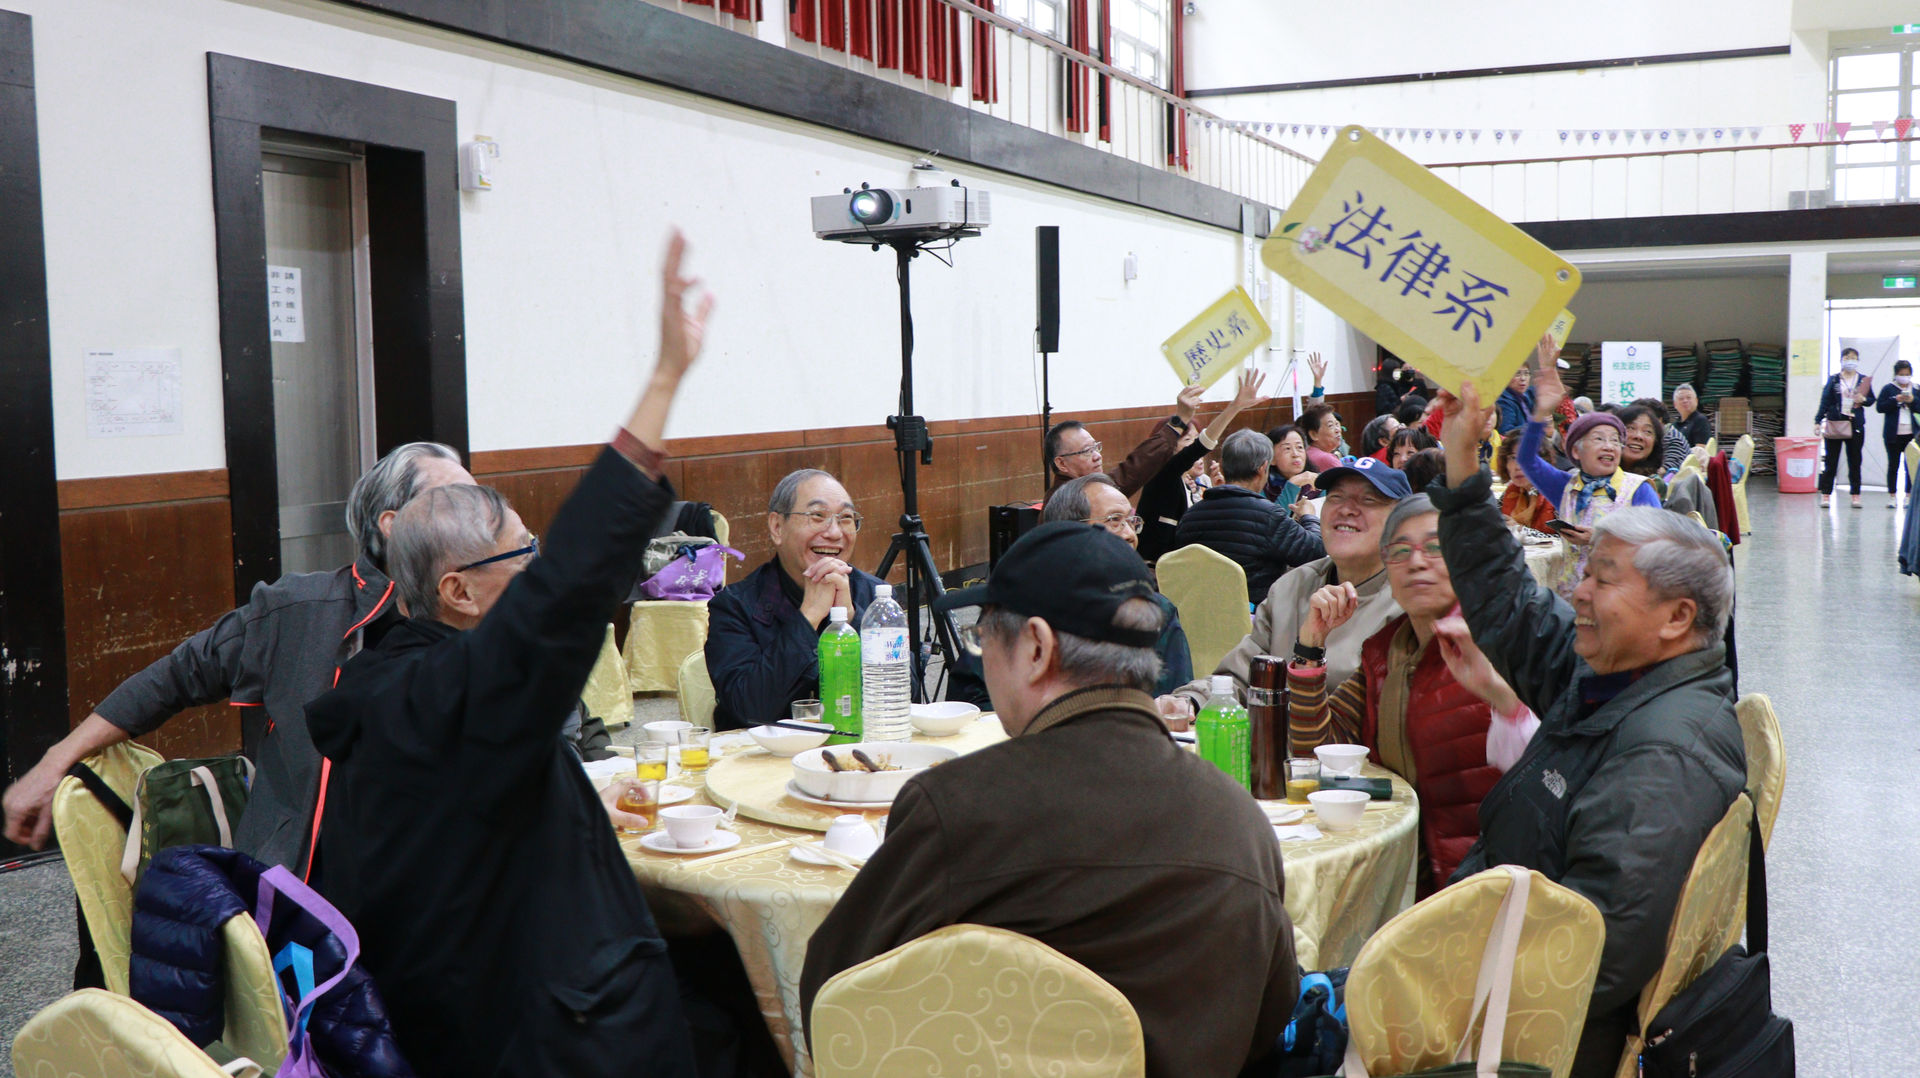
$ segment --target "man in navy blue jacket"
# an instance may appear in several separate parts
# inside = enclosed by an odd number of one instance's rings
[[[716,690],[715,725],[721,729],[738,728],[787,719],[792,701],[819,698],[818,641],[833,607],[846,607],[856,629],[881,579],[851,567],[862,519],[846,489],[827,471],[800,468],[780,480],[769,500],[767,523],[775,554],[768,562],[711,600],[709,632],[705,647],[709,676]]]
[[[676,234],[667,254],[659,361],[634,412],[556,515],[543,545],[496,492],[469,484],[441,487],[410,502],[395,521],[389,565],[408,618],[344,666],[339,687],[308,706],[313,741],[333,763],[336,794],[327,807],[318,887],[354,923],[403,1052],[422,1076],[525,1075],[615,1076],[630,1073],[692,1078],[697,1069],[668,951],[608,822],[608,815],[561,731],[601,650],[603,628],[631,584],[632,570],[674,498],[663,479],[662,428],[682,376],[698,352],[708,304],[688,315],[681,301],[691,283],[678,274],[685,243]]]

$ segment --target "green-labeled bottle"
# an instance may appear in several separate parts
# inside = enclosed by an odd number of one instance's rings
[[[1199,754],[1245,788],[1251,789],[1251,726],[1247,710],[1237,702],[1233,690],[1233,679],[1226,675],[1214,675],[1211,681],[1211,695],[1195,722]]]
[[[861,737],[862,656],[860,635],[849,623],[848,608],[831,607],[829,628],[819,636],[818,663],[820,678],[820,694],[824,720],[840,731],[828,739],[831,745],[858,742]]]

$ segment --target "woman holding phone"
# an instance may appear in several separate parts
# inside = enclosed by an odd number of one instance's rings
[[[1915,435],[1915,399],[1911,363],[1901,360],[1894,364],[1892,382],[1881,389],[1876,405],[1878,411],[1884,416],[1883,439],[1886,446],[1888,501],[1889,508],[1898,506],[1898,481],[1904,470],[1902,454]]]
[[[1815,420],[1824,443],[1825,462],[1819,484],[1821,508],[1828,508],[1842,453],[1846,457],[1852,508],[1860,508],[1861,458],[1864,441],[1864,414],[1861,406],[1874,399],[1871,379],[1860,371],[1859,355],[1856,349],[1846,347],[1841,354],[1841,371],[1831,376],[1824,387]]]

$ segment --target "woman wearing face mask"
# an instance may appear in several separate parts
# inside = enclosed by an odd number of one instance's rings
[[[1615,509],[1628,504],[1661,508],[1658,492],[1645,477],[1621,469],[1626,429],[1619,417],[1599,411],[1581,416],[1567,427],[1565,442],[1576,468],[1562,472],[1540,456],[1548,422],[1566,394],[1547,339],[1542,342],[1540,373],[1533,382],[1536,398],[1532,417],[1523,429],[1517,454],[1532,485],[1554,503],[1556,519],[1566,524],[1561,533],[1575,551],[1550,585],[1567,600],[1582,578],[1592,542],[1592,526]]]
[[[1894,364],[1892,382],[1881,389],[1876,404],[1877,410],[1884,415],[1883,438],[1886,449],[1888,502],[1890,508],[1898,505],[1898,482],[1905,469],[1902,454],[1915,435],[1915,399],[1911,363],[1901,359]]]
[[[1830,377],[1824,388],[1815,419],[1824,442],[1825,462],[1819,485],[1821,508],[1828,507],[1843,451],[1847,462],[1851,505],[1860,509],[1861,457],[1864,441],[1864,418],[1862,405],[1874,399],[1871,380],[1860,371],[1859,355],[1856,349],[1848,348],[1842,351],[1841,371]]]

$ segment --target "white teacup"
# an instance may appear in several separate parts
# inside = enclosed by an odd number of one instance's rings
[[[724,813],[717,807],[706,805],[681,805],[661,809],[659,813],[662,823],[675,845],[683,849],[699,848],[711,840]]]
[[[1345,790],[1323,790],[1310,793],[1308,797],[1321,827],[1330,831],[1347,831],[1358,824],[1370,799],[1369,795],[1363,791]]]
[[[1364,745],[1332,744],[1317,747],[1314,751],[1322,766],[1327,772],[1335,775],[1350,776],[1358,775],[1362,765],[1370,752]]]
[[[665,720],[645,723],[643,727],[648,741],[673,745],[679,744],[683,741],[685,732],[693,728],[691,723],[678,720]]]
[[[862,816],[855,814],[846,814],[837,817],[831,824],[824,837],[823,844],[827,849],[852,857],[863,858],[870,856],[880,845],[881,839],[874,829]]]

